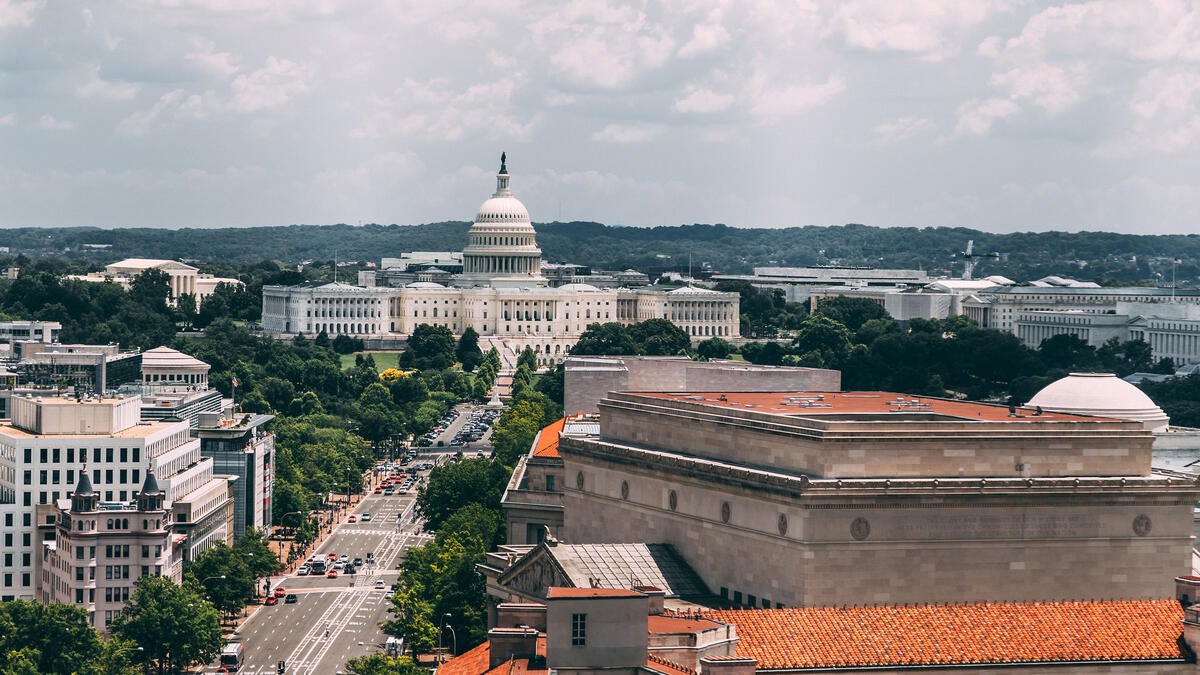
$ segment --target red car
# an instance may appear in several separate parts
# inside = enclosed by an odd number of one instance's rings
[[[274,605],[278,604],[278,599],[274,596],[268,596],[263,603],[266,605]]]
[[[332,579],[338,577],[338,572],[336,569],[332,569],[327,573],[327,577]]]
[[[330,560],[336,560],[338,556],[336,553],[331,552],[327,554],[327,559]]]
[[[284,597],[288,592],[282,587],[275,587],[273,594],[275,598]]]
[[[376,487],[374,490],[374,494],[380,494],[384,491],[382,487]]]
[[[348,523],[356,523],[357,521],[357,516],[355,515],[350,515],[348,518]]]

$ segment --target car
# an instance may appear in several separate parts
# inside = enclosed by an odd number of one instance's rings
[[[373,490],[374,494],[380,494],[384,491],[382,487],[377,487]]]
[[[367,512],[362,514],[362,521],[365,522],[370,522],[372,519],[372,514],[369,512]]]
[[[402,488],[399,490],[399,494],[403,495],[407,495],[409,492],[409,488]]]
[[[385,586],[385,582],[381,579],[377,579],[374,584],[374,588],[379,589],[383,589]]]
[[[357,516],[352,514],[348,517],[348,523],[357,523]]]
[[[398,581],[392,584],[390,588],[394,591],[398,589],[400,585]]]
[[[278,604],[278,599],[274,596],[268,596],[263,603],[266,605],[274,605]]]
[[[338,572],[336,569],[332,569],[326,574],[327,578],[331,578],[331,579],[339,577],[338,576]]]
[[[301,565],[296,571],[296,576],[306,576],[310,574],[311,568],[307,565]]]
[[[294,604],[298,602],[298,597],[295,593],[290,593],[285,596],[285,604]]]
[[[215,672],[216,675],[226,675],[230,674],[228,669],[224,667],[219,667]]]
[[[342,554],[337,557],[338,561],[345,563],[345,562],[349,562],[350,559],[348,554]]]
[[[275,588],[273,593],[274,597],[282,597],[286,595],[286,590],[281,586]]]
[[[357,566],[361,566],[363,563],[363,559],[360,557],[356,557],[353,561],[353,565]]]
[[[395,490],[393,488],[389,487],[384,491],[384,495],[386,496],[390,496],[395,494]]]
[[[339,557],[338,556],[335,552],[331,552],[326,555],[327,560],[335,560]]]
[[[389,599],[394,596],[395,592],[395,591],[389,589],[385,592],[384,597],[385,599]]]
[[[356,574],[357,569],[354,565],[350,564],[346,564],[341,572],[344,574]]]
[[[338,559],[333,565],[333,570],[344,570],[346,566],[346,563]]]

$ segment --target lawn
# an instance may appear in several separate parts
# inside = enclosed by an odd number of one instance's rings
[[[398,367],[398,357],[403,352],[360,352],[360,354],[370,354],[374,359],[379,373],[386,369]],[[352,368],[355,364],[355,358],[356,354],[348,354],[340,356],[341,367],[344,369]]]

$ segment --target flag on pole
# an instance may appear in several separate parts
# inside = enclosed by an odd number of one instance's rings
[[[1182,264],[1182,260],[1178,258],[1176,258],[1175,260],[1174,258],[1173,264],[1177,265]]]
[[[238,387],[240,384],[236,376],[232,377],[231,382],[233,387]]]

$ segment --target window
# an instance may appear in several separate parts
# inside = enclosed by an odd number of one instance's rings
[[[555,492],[555,475],[546,475],[546,492]]]
[[[571,642],[572,646],[586,646],[586,614],[580,613],[576,613],[572,615],[572,640]]]

